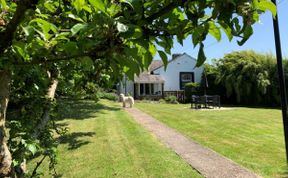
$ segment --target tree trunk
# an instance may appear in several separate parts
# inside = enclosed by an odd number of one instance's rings
[[[5,128],[6,112],[8,104],[9,98],[9,93],[11,80],[11,76],[10,71],[2,70],[0,70],[0,177],[11,177],[12,175],[12,157],[7,145],[7,140],[5,130]]]
[[[48,87],[47,94],[47,98],[51,100],[53,100],[55,96],[55,93],[57,88],[58,82],[57,78],[58,76],[57,71],[56,73],[52,71],[49,71],[47,72],[50,79],[50,83]],[[38,138],[40,134],[44,129],[48,123],[50,119],[49,113],[50,109],[50,106],[48,106],[44,111],[42,118],[40,122],[37,126],[34,132],[33,136],[36,138]]]

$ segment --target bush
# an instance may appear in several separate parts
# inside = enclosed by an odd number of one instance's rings
[[[164,99],[167,103],[172,104],[178,104],[178,102],[176,96],[170,95],[172,96],[166,96]]]
[[[205,65],[205,69],[208,82],[207,95],[221,95],[221,103],[230,104],[253,105],[260,105],[275,106],[280,105],[279,98],[279,90],[277,86],[279,86],[277,78],[277,73],[276,60],[274,56],[270,54],[260,54],[253,51],[240,51],[238,52],[234,52],[227,54],[221,59],[215,60],[212,65]],[[284,69],[287,69],[287,60],[282,61],[284,65]],[[287,76],[286,79],[287,82]]]
[[[100,90],[100,87],[96,84],[92,82],[87,82],[85,86],[85,92],[88,94],[92,94]]]
[[[100,92],[97,93],[98,98],[103,99],[107,99],[113,101],[117,101],[119,97],[114,93]]]
[[[160,98],[159,103],[165,103],[167,102],[163,99],[161,99]]]
[[[191,102],[191,96],[194,95],[199,95],[199,90],[200,86],[199,83],[189,82],[190,83],[186,83],[185,86],[185,95],[186,101],[184,102]]]
[[[97,93],[95,94],[88,95],[90,96],[86,98],[89,99],[90,99],[95,101],[96,103],[99,102],[100,98],[98,94]]]
[[[145,98],[145,97],[140,101],[143,103],[151,103],[151,99],[150,101],[149,98]]]

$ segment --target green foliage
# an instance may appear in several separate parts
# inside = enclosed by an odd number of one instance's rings
[[[165,103],[174,104],[179,104],[177,100],[177,97],[172,95],[168,96],[167,96],[163,99],[167,102]]]
[[[96,93],[99,89],[99,88],[95,83],[91,82],[87,82],[85,85],[85,89],[86,93],[91,94]]]
[[[163,62],[164,66],[164,69],[165,71],[168,64],[168,59],[166,54],[164,54],[166,53],[162,51],[158,51],[159,54]]]
[[[206,57],[204,51],[204,45],[202,42],[200,45],[198,56],[197,62],[195,67],[199,67],[206,61]]]
[[[205,59],[204,48],[204,42],[208,34],[212,35],[217,41],[221,40],[222,29],[231,41],[234,36],[239,42],[241,46],[253,33],[252,25],[259,20],[259,15],[265,11],[270,11],[275,17],[276,13],[276,8],[274,4],[268,0],[252,1],[248,0],[223,2],[215,0],[207,1],[197,0],[189,1],[169,1],[161,0],[156,2],[151,0],[143,2],[139,1],[115,1],[93,0],[77,0],[70,2],[62,2],[54,1],[41,1],[36,4],[35,17],[31,12],[26,14],[24,19],[15,24],[22,28],[13,27],[16,29],[16,37],[21,37],[13,39],[12,51],[6,51],[1,57],[15,55],[19,60],[19,62],[34,61],[42,61],[38,58],[45,56],[45,60],[52,60],[61,56],[63,58],[76,58],[87,55],[92,57],[101,58],[107,58],[113,69],[126,68],[126,72],[131,78],[142,69],[147,68],[156,52],[155,44],[163,48],[159,53],[166,64],[166,58],[164,52],[170,54],[173,44],[174,35],[180,44],[185,38],[191,35],[192,37],[194,46],[200,45],[198,57],[198,66],[204,63]],[[1,0],[1,9],[5,10],[1,17],[5,23],[9,23],[15,12],[16,8],[21,8],[28,9],[32,7],[22,7],[14,2],[8,2]],[[5,26],[0,26],[0,32],[5,32]],[[129,62],[120,59],[129,59]]]
[[[152,102],[150,98],[149,97],[145,97],[145,95],[141,100],[141,102],[147,103],[151,103]]]
[[[197,66],[202,65],[205,61],[204,41],[209,34],[215,37],[217,41],[221,41],[221,30],[225,32],[229,39],[236,38],[241,46],[253,33],[252,25],[258,21],[260,14],[267,10],[271,11],[275,15],[275,6],[268,0],[253,1],[247,0],[236,1],[202,0],[172,1],[161,0],[135,1],[126,0],[114,1],[99,0],[47,1],[24,0],[23,2],[0,0],[0,69],[10,70],[13,74],[13,87],[10,101],[17,104],[17,109],[29,106],[27,110],[36,111],[32,115],[24,114],[20,117],[13,117],[7,120],[15,120],[15,124],[20,122],[21,127],[11,126],[11,133],[20,129],[19,133],[29,134],[31,128],[38,121],[46,106],[53,111],[54,105],[45,99],[48,84],[47,69],[58,71],[59,89],[56,96],[75,96],[98,99],[97,93],[100,88],[113,88],[113,83],[122,78],[123,72],[130,78],[148,68],[157,50],[165,65],[168,63],[167,56],[171,51],[174,36],[181,45],[186,37],[192,36],[194,47],[200,45],[198,57]],[[257,87],[261,88],[261,94],[266,93],[265,87],[270,85],[267,81],[267,74],[261,72],[256,78],[261,82],[257,83]],[[32,154],[39,147],[48,148],[47,144],[43,144],[37,139],[38,145],[32,147],[29,139],[23,138],[27,141],[22,146]],[[47,140],[52,140],[51,129],[47,129],[44,135]],[[51,155],[52,164],[56,154]],[[155,48],[156,45],[163,49],[159,50]],[[19,158],[14,153],[15,161]],[[110,94],[107,98],[113,98]],[[174,98],[168,101],[174,102]],[[243,95],[238,95],[239,99]]]
[[[269,1],[265,1],[261,0],[263,1],[258,2],[260,1],[254,1],[254,4],[255,2],[257,8],[260,10],[264,11],[269,10],[273,15],[273,17],[275,17],[277,12],[276,6],[272,3],[274,2]]]
[[[159,103],[165,104],[163,103],[166,103],[165,99],[161,99],[160,98]]]
[[[185,84],[185,90],[184,88],[185,93],[185,97],[186,101],[184,102],[191,102],[191,96],[194,95],[199,95],[200,84],[198,83],[190,82]]]
[[[225,55],[223,59],[215,61],[214,65],[206,65],[205,70],[207,74],[208,84],[208,94],[217,94],[221,95],[222,101],[227,101],[231,103],[254,104],[258,104],[279,105],[279,95],[276,71],[276,60],[274,56],[266,54],[266,55],[256,53],[252,51],[241,51],[239,52],[233,52]]]
[[[219,42],[221,39],[221,33],[220,28],[213,23],[214,22],[209,22],[209,32],[214,38],[215,36],[215,39]]]
[[[17,171],[21,163],[25,160],[29,162],[32,158],[46,156],[49,160],[51,175],[57,174],[54,171],[55,164],[57,163],[56,157],[57,153],[56,149],[58,144],[57,140],[55,140],[55,133],[62,135],[64,130],[55,124],[55,121],[58,117],[58,107],[55,100],[51,101],[45,97],[47,85],[49,84],[46,73],[37,66],[31,66],[27,72],[25,68],[20,67],[12,73],[14,75],[11,87],[11,93],[9,106],[7,114],[7,125],[9,129],[9,138],[8,142],[13,158],[13,165]],[[51,120],[39,134],[39,138],[35,136],[35,129],[42,120],[43,114],[48,109]]]
[[[102,92],[98,92],[97,94],[98,98],[103,99],[105,99],[113,101],[118,101],[118,97],[119,98],[117,94],[113,93]]]
[[[189,88],[196,89],[199,87],[199,83],[194,82],[190,82],[185,84],[185,88]]]
[[[100,61],[92,61],[92,66],[87,64],[79,65],[75,62],[69,64],[69,66],[66,66],[66,70],[70,71],[66,73],[61,73],[59,80],[59,85],[57,91],[57,96],[63,96],[77,98],[83,98],[92,99],[96,101],[98,100],[97,93],[103,90],[108,91],[115,87],[115,83],[118,81],[121,76],[121,74],[117,76],[113,75],[113,71],[108,65],[107,67]],[[89,69],[85,66],[90,66],[90,69]],[[119,72],[121,73],[121,69]]]

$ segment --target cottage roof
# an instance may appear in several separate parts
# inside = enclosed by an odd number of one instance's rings
[[[187,55],[186,53],[180,54],[181,53],[177,53],[172,55],[172,59],[168,61],[168,64],[173,61],[177,60],[178,59],[182,56]],[[161,65],[159,65],[156,67],[154,67],[150,69],[150,68],[149,66],[150,71],[154,71],[164,66],[163,62],[160,60],[153,60],[155,61],[161,61]],[[153,66],[156,64],[153,64],[153,61],[152,62],[150,66],[151,66],[154,65]],[[189,57],[195,60],[195,59],[188,55]]]
[[[155,75],[150,73],[164,66],[162,60],[153,60],[150,65],[148,69],[148,71],[145,71],[139,74],[139,76],[135,76],[134,82],[137,83],[163,83],[166,81],[159,75]],[[180,58],[181,56],[186,55],[188,54],[184,53],[182,54],[174,54],[172,55],[172,59],[167,62],[169,63]],[[192,59],[196,60],[193,58],[192,58]]]
[[[136,83],[163,83],[165,82],[163,78],[159,75],[153,75],[146,72],[141,73],[138,77],[137,75],[134,79],[135,84]]]
[[[149,67],[149,71],[153,71],[157,68],[161,67],[163,64],[162,60],[153,60],[150,65]]]

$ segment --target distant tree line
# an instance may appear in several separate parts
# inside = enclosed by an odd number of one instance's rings
[[[222,103],[229,104],[257,105],[276,106],[280,106],[280,95],[277,74],[276,58],[271,54],[262,54],[251,51],[240,51],[238,52],[234,52],[227,54],[222,58],[217,60],[213,60],[213,64],[205,64],[205,69],[206,79],[204,74],[199,91],[203,95],[206,88],[206,94],[211,95],[220,95]],[[284,59],[284,71],[288,71],[288,61]],[[286,83],[288,83],[288,73],[285,73]],[[204,84],[208,82],[208,85]]]

